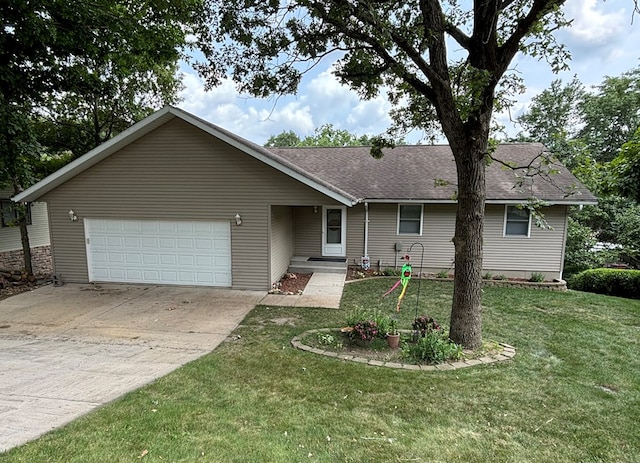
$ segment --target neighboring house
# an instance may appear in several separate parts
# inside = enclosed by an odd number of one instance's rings
[[[394,267],[413,242],[425,245],[423,272],[452,269],[456,174],[453,158],[447,146],[402,146],[387,151],[382,161],[371,158],[367,147],[266,149],[174,107],[166,107],[51,175],[13,199],[20,201],[40,201],[48,203],[51,232],[51,243],[57,277],[66,282],[132,282],[215,286],[266,290],[286,272],[294,256],[346,258],[350,264],[358,263],[368,254],[373,267]],[[595,203],[595,198],[562,166],[549,183],[542,177],[526,184],[529,193],[519,193],[514,172],[494,162],[487,170],[487,198],[484,243],[484,270],[497,274],[526,277],[538,271],[550,278],[561,278],[569,205]],[[502,160],[527,164],[544,150],[540,144],[500,145],[495,155]],[[537,229],[527,211],[516,208],[533,195],[548,202],[543,212],[552,230]],[[421,252],[412,251],[414,269],[420,266]],[[562,190],[575,186],[575,194],[566,198]]]
[[[9,188],[0,189],[0,270],[24,270],[24,258],[19,227],[13,225],[17,215],[11,198],[13,190]],[[28,205],[27,216],[28,230],[32,255],[32,264],[34,273],[39,274],[50,273],[52,269],[50,247],[49,230],[46,203],[32,203]]]

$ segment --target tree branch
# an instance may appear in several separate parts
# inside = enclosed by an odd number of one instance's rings
[[[505,41],[503,45],[498,48],[500,69],[505,71],[512,59],[518,51],[522,40],[530,32],[532,27],[537,21],[556,7],[562,6],[567,0],[535,0],[528,14],[520,20],[511,36]]]

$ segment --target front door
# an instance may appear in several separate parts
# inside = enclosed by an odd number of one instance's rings
[[[342,206],[323,206],[323,256],[345,257],[346,253],[346,207]]]

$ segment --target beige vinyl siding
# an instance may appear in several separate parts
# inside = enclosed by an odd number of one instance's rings
[[[35,202],[31,204],[31,218],[32,224],[27,226],[31,248],[42,246],[50,245],[49,230],[49,224],[47,216],[47,205],[42,202]],[[19,227],[0,227],[0,252],[2,252],[22,249],[22,246]],[[11,189],[0,190],[0,197],[5,198],[11,198],[13,194]]]
[[[532,224],[530,237],[503,237],[504,215],[505,205],[487,205],[486,210],[484,230],[484,257],[483,271],[496,275],[503,274],[510,277],[530,277],[532,272],[544,273],[547,279],[560,278],[562,266],[566,220],[566,206],[554,206],[543,209],[546,219],[554,230],[543,230]],[[413,243],[420,243],[425,246],[423,270],[427,272],[435,272],[452,269],[454,264],[454,247],[452,241],[455,230],[455,213],[456,205],[440,205],[424,204],[422,236],[404,235],[397,235],[397,204],[383,204],[375,203],[369,205],[369,254],[373,268],[393,267],[402,265],[401,257]],[[422,248],[415,245],[411,254],[414,268],[419,267]],[[350,252],[349,257],[352,262],[359,263],[359,256]],[[402,243],[402,252],[395,252],[394,248],[396,242]]]
[[[322,255],[322,209],[321,203],[317,205],[318,211],[316,214],[313,207],[296,207],[294,210],[294,231],[295,235],[294,246],[294,255],[301,256],[317,257]]]
[[[454,232],[455,210],[455,205],[435,205],[425,204],[423,211],[423,221],[422,236],[397,234],[398,205],[374,203],[369,205],[369,250],[372,266],[388,267],[401,266],[402,262],[401,258],[413,243],[421,243],[425,248],[423,268],[427,271],[451,268],[454,250],[451,240]],[[412,251],[413,266],[418,267],[420,263],[422,248],[417,244]],[[402,251],[396,253],[395,246],[397,242],[402,243]]]
[[[55,271],[66,282],[87,282],[88,278],[82,218],[227,221],[231,221],[232,265],[232,288],[237,289],[267,289],[270,285],[269,241],[268,228],[270,204],[317,205],[327,201],[327,197],[244,153],[176,118],[68,181],[45,195],[42,199],[49,203]],[[72,208],[79,218],[78,222],[70,222],[68,210]],[[237,213],[241,215],[243,224],[236,227],[234,218]]]
[[[487,271],[494,273],[504,273],[508,276],[528,278],[532,272],[544,273],[547,279],[560,278],[562,267],[566,218],[566,206],[553,206],[544,208],[543,211],[546,221],[554,230],[546,230],[538,227],[532,222],[529,237],[503,237],[505,205],[487,205],[485,211],[484,242],[484,251],[483,268]]]
[[[364,242],[365,226],[364,222],[365,218],[365,209],[362,203],[351,208],[347,208],[347,221],[346,254],[349,261],[358,264],[361,262],[361,258],[364,254]]]
[[[271,268],[270,279],[272,283],[279,280],[287,270],[293,253],[294,245],[293,212],[292,207],[282,206],[271,206]]]

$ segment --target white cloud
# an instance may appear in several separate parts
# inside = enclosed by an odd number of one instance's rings
[[[609,43],[618,41],[621,30],[625,24],[625,19],[628,13],[623,9],[611,11],[605,11],[602,6],[602,2],[594,0],[571,0],[566,3],[565,11],[568,18],[573,18],[572,26],[567,31],[571,41],[577,45],[581,44],[585,47],[590,46],[600,47]]]
[[[297,133],[311,133],[315,126],[310,107],[298,101],[281,102],[276,99],[270,102],[249,97],[238,92],[233,82],[229,79],[223,80],[220,85],[210,90],[205,90],[204,81],[192,72],[185,72],[183,78],[185,88],[180,95],[182,102],[178,105],[184,110],[257,143],[262,144],[272,135],[280,133],[285,130],[292,130]]]

